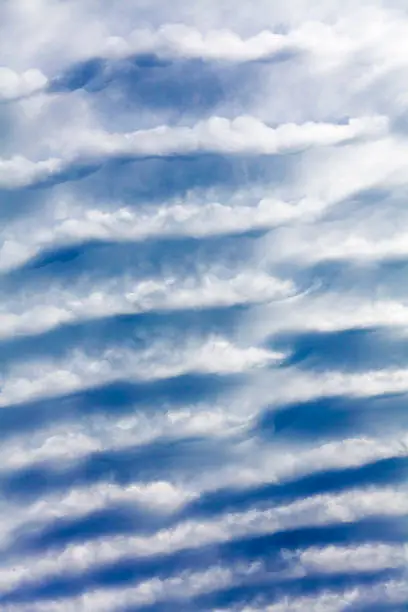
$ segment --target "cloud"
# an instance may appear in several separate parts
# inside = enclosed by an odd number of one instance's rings
[[[325,573],[348,571],[352,568],[355,571],[371,571],[387,567],[391,568],[404,567],[407,562],[408,549],[405,544],[394,546],[383,544],[369,544],[360,547],[352,548],[343,547],[313,548],[303,551],[299,555],[299,562],[304,570]]]
[[[324,203],[305,199],[298,202],[284,202],[273,197],[265,197],[259,200],[249,191],[235,194],[227,200],[225,194],[219,194],[218,199],[208,202],[197,193],[185,200],[181,198],[156,206],[152,204],[140,204],[135,208],[119,203],[110,203],[102,208],[91,202],[86,206],[79,206],[72,201],[73,197],[50,202],[43,211],[37,210],[32,219],[28,214],[7,226],[3,231],[0,252],[0,270],[7,271],[32,259],[42,251],[89,241],[142,241],[156,238],[189,236],[203,239],[213,236],[245,233],[254,230],[266,230],[286,223],[312,219],[324,211]]]
[[[6,610],[103,610],[123,606],[248,610],[340,612],[345,606],[407,605],[406,583],[388,578],[405,576],[405,542],[407,438],[404,402],[408,387],[406,337],[406,269],[407,47],[408,18],[402,0],[328,1],[252,2],[136,0],[114,5],[104,0],[16,0],[1,4],[0,77],[0,344],[1,528],[0,580],[11,598],[1,601]]]
[[[38,69],[31,69],[19,75],[10,69],[5,67],[0,67],[0,101],[7,101],[17,99],[21,97],[28,96],[44,89],[47,84],[47,79]]]
[[[191,520],[167,530],[162,530],[151,536],[125,536],[107,537],[84,544],[72,544],[59,554],[43,554],[41,558],[31,557],[28,565],[0,570],[0,581],[10,584],[10,575],[14,576],[17,583],[21,580],[38,580],[48,574],[57,575],[69,573],[73,576],[86,573],[95,565],[117,562],[124,557],[143,560],[155,555],[173,553],[184,549],[191,550],[212,544],[217,545],[243,537],[253,537],[260,534],[273,534],[303,526],[321,526],[342,523],[351,523],[360,519],[377,515],[379,507],[386,508],[385,515],[394,518],[406,515],[408,501],[405,489],[399,491],[391,489],[367,489],[338,495],[314,496],[287,506],[280,506],[260,510],[255,508],[243,513],[228,513],[216,520],[199,522]],[[383,565],[387,566],[388,560],[383,558]],[[314,558],[311,552],[310,559]]]
[[[89,414],[82,421],[72,420],[72,415],[67,415],[63,426],[55,423],[24,436],[24,442],[20,437],[16,440],[4,441],[0,453],[2,469],[0,473],[2,478],[19,470],[39,465],[51,467],[59,462],[67,467],[82,461],[92,453],[104,451],[110,452],[123,451],[163,439],[181,440],[188,437],[203,436],[218,437],[225,440],[234,435],[246,426],[251,426],[251,415],[242,407],[235,405],[233,410],[222,404],[188,403],[187,398],[185,403],[179,408],[169,406],[167,402],[152,405],[146,398],[145,403],[148,413],[139,410],[131,403],[131,413],[120,417],[114,413],[106,416],[98,415],[93,417]],[[398,444],[384,442],[384,454],[398,452]],[[375,456],[376,443],[372,442],[373,448],[370,456]],[[370,442],[367,440],[367,452],[370,453]]]
[[[338,590],[333,593],[328,592],[317,596],[310,595],[301,597],[292,596],[280,597],[274,604],[264,600],[259,608],[259,596],[253,603],[241,602],[238,607],[234,606],[226,609],[230,612],[241,610],[249,612],[301,612],[306,609],[311,609],[321,612],[340,612],[344,609],[344,605],[365,604],[371,605],[380,604],[405,604],[407,599],[406,584],[402,581],[391,580],[381,582],[369,587],[356,587],[344,590]],[[24,604],[16,605],[10,604],[7,608],[8,612],[26,611],[31,610],[49,612],[73,611],[80,610],[86,612],[91,609],[101,611],[106,610],[105,604],[111,605],[109,595],[111,591],[102,591],[95,591],[93,596],[65,600],[60,604],[56,602],[49,603],[42,602],[38,605],[31,603],[29,608]],[[174,596],[178,588],[171,589],[172,585],[179,587],[191,586],[194,579],[198,578],[196,586],[188,590],[189,595],[202,593],[201,587],[207,586],[207,578],[212,581],[213,587],[232,586],[234,580],[227,580],[232,576],[218,567],[218,571],[211,568],[206,574],[185,576],[180,586],[180,579],[166,581],[161,592],[169,593],[171,602],[171,592]],[[152,601],[153,583],[143,583],[144,598],[141,594],[140,589],[129,589],[124,591],[124,605],[136,605],[140,602]],[[183,601],[182,596],[176,597],[176,605],[180,605],[180,600]],[[153,589],[158,593],[162,584]],[[238,574],[242,580],[243,567]],[[248,568],[248,574],[253,573],[252,568]],[[116,592],[114,602],[118,601],[118,596]],[[92,608],[86,607],[90,600]]]
[[[109,348],[97,357],[77,350],[59,364],[54,360],[40,362],[36,360],[15,366],[16,370],[1,380],[0,405],[4,406],[41,397],[63,394],[91,387],[98,384],[129,378],[135,380],[157,380],[174,377],[187,372],[202,372],[222,374],[241,373],[271,363],[280,361],[284,356],[280,353],[255,347],[240,347],[221,337],[211,336],[202,343],[189,340],[186,345],[172,348],[162,341],[151,343],[149,347],[141,351],[123,348]]]
[[[157,381],[189,373],[214,373],[218,375],[243,374],[258,370],[256,398],[260,398],[262,393],[270,393],[270,389],[275,388],[269,404],[275,405],[325,396],[348,395],[359,397],[372,397],[384,393],[406,393],[408,386],[408,370],[404,367],[392,367],[381,369],[369,369],[354,373],[344,372],[340,369],[314,373],[294,367],[270,369],[265,373],[261,368],[280,364],[285,358],[285,353],[249,345],[236,344],[219,335],[211,334],[207,338],[190,340],[179,343],[176,351],[171,336],[165,341],[157,341],[153,335],[148,347],[141,344],[140,349],[124,344],[111,344],[104,348],[99,347],[95,356],[96,347],[69,350],[60,358],[25,361],[21,359],[8,367],[7,375],[3,375],[0,403],[5,407],[19,403],[80,391],[104,383],[127,379],[137,381]]]
[[[196,28],[180,23],[167,23],[156,30],[142,29],[135,29],[127,37],[109,36],[100,52],[103,56],[115,58],[126,56],[152,54],[161,58],[195,58],[231,62],[248,62],[276,57],[283,53],[308,52],[326,55],[326,60],[341,59],[348,53],[354,51],[357,45],[356,41],[324,23],[311,21],[284,34],[267,29],[247,38],[240,37],[236,32],[226,29],[211,29],[203,32]]]
[[[159,57],[168,58],[176,57],[199,58],[210,60],[239,61],[251,61],[271,57],[283,51],[291,50],[291,38],[266,30],[247,39],[243,39],[234,32],[226,30],[214,30],[204,34],[198,30],[180,23],[163,25],[157,31],[147,30],[135,30],[126,38],[112,36],[107,39],[104,46],[100,51],[102,55],[115,58],[124,56],[153,54]]]
[[[308,330],[327,331],[357,329],[369,329],[374,327],[399,326],[406,326],[407,309],[403,301],[390,299],[379,300],[375,302],[362,299],[358,296],[344,297],[333,293],[332,295],[318,296],[304,301],[303,315],[299,312],[293,314],[293,319],[291,315],[295,310],[289,302],[286,315],[288,323],[283,319],[281,329],[296,331]],[[271,305],[270,312],[278,309]],[[273,322],[270,331],[274,330]]]
[[[130,155],[134,156],[190,154],[200,151],[209,152],[234,153],[250,152],[269,155],[301,149],[312,146],[330,146],[352,139],[381,133],[388,126],[384,117],[365,117],[351,120],[345,125],[307,123],[303,125],[283,125],[273,128],[250,116],[242,116],[232,120],[220,117],[213,117],[197,124],[193,128],[160,126],[154,129],[120,134],[89,133],[79,134],[74,146],[77,150],[77,155],[94,156],[104,155],[111,156]]]
[[[66,324],[74,324],[86,320],[130,314],[145,313],[151,311],[199,309],[235,306],[285,298],[296,292],[294,285],[289,281],[274,278],[264,272],[255,270],[242,271],[235,275],[228,270],[209,270],[199,278],[188,276],[184,279],[171,276],[159,280],[155,278],[133,279],[128,277],[92,287],[90,280],[80,282],[73,292],[68,293],[61,287],[51,288],[48,297],[44,290],[26,297],[24,307],[18,296],[8,304],[3,304],[3,310],[0,314],[0,338],[4,339],[25,334],[39,334]]]
[[[171,480],[153,480],[125,486],[101,483],[80,488],[74,487],[65,492],[52,491],[52,485],[49,493],[40,495],[38,499],[31,501],[32,493],[27,497],[23,508],[11,498],[8,504],[3,504],[3,509],[9,508],[9,519],[3,523],[1,536],[1,549],[6,549],[13,541],[14,533],[20,533],[20,543],[24,542],[24,537],[30,537],[27,527],[35,524],[38,541],[47,541],[47,533],[68,532],[68,544],[75,545],[75,531],[70,525],[90,523],[110,513],[127,517],[129,535],[136,543],[144,540],[131,534],[135,531],[148,531],[165,519],[176,526],[172,530],[183,532],[182,518],[189,516],[196,500],[210,493],[214,485],[239,494],[241,499],[247,498],[250,506],[251,497],[256,491],[255,486],[281,482],[282,486],[295,477],[333,468],[338,470],[345,466],[362,466],[371,461],[406,454],[398,440],[357,440],[331,444],[307,451],[295,451],[278,454],[280,465],[276,468],[277,456],[259,449],[258,465],[251,465],[251,461],[237,455],[232,463],[211,476],[211,480],[200,482],[200,477],[193,483],[190,478],[183,484],[184,476],[176,470]],[[48,479],[51,483],[58,472],[62,474],[73,466],[72,459],[67,463],[60,462],[54,475],[48,470]],[[298,560],[306,566],[313,564],[314,554],[313,549],[309,556],[302,557]],[[88,537],[85,531],[77,534],[85,547]],[[214,518],[223,521],[222,507],[214,512]],[[299,500],[288,507],[294,509],[295,514],[302,505]],[[121,529],[119,522],[112,532],[120,533]],[[232,512],[234,500],[232,495],[229,507]],[[341,496],[333,496],[333,500],[349,498]],[[120,449],[123,457],[127,450],[122,446]],[[99,540],[103,549],[101,536],[105,533],[102,528]],[[265,497],[263,504],[274,501]],[[331,498],[323,495],[313,500]],[[284,496],[278,496],[277,501],[285,501]],[[10,587],[10,577],[4,578]],[[13,548],[7,555],[11,560]],[[39,569],[44,566],[38,558]],[[296,491],[296,481],[291,488]],[[8,571],[4,570],[3,576],[8,576]],[[201,523],[197,522],[197,534]],[[189,547],[188,540],[183,546]],[[325,555],[322,551],[322,564]],[[318,550],[315,555],[320,559]],[[74,458],[81,461],[81,456]],[[384,496],[391,492],[384,491]]]
[[[338,591],[334,593],[326,593],[316,596],[294,597],[286,597],[276,603],[263,602],[262,607],[258,607],[259,603],[256,601],[251,605],[245,607],[245,612],[260,612],[265,610],[268,612],[301,612],[306,609],[311,609],[321,612],[342,612],[344,606],[365,605],[377,605],[397,603],[404,604],[408,598],[404,581],[391,580],[377,584],[368,588],[360,587],[356,587],[342,591]],[[241,608],[229,608],[230,612]]]
[[[148,130],[143,130],[121,134],[111,134],[100,131],[85,131],[77,133],[70,130],[62,134],[61,140],[54,145],[57,155],[64,155],[36,162],[20,157],[15,157],[9,160],[0,160],[0,186],[9,189],[28,186],[48,180],[76,165],[83,166],[89,165],[98,167],[109,159],[122,158],[134,159],[146,157],[188,155],[203,153],[274,155],[303,150],[315,146],[333,146],[353,139],[378,135],[387,129],[387,122],[384,117],[365,117],[351,120],[346,124],[307,123],[303,125],[288,124],[272,128],[252,116],[242,116],[231,120],[221,117],[214,117],[198,123],[193,127],[171,127],[164,125]]]
[[[86,520],[89,515],[101,516],[104,511],[119,509],[130,517],[139,515],[139,521],[143,515],[148,516],[153,525],[159,523],[195,498],[197,494],[180,485],[178,486],[170,482],[157,480],[146,483],[133,483],[127,486],[123,486],[118,484],[102,483],[86,488],[73,487],[65,494],[54,493],[32,503],[27,499],[27,504],[23,509],[14,504],[9,507],[13,509],[12,516],[1,528],[0,544],[1,550],[5,551],[9,548],[15,534],[20,534],[20,538],[24,540],[24,532],[35,526],[40,539],[44,532],[61,529],[76,521]]]
[[[184,601],[196,595],[207,592],[212,589],[230,586],[237,579],[251,573],[252,568],[236,568],[235,573],[233,569],[220,567],[212,567],[204,572],[187,572],[181,576],[163,580],[153,579],[142,583],[136,587],[129,587],[118,593],[107,589],[98,589],[79,597],[49,604],[42,602],[40,609],[54,611],[65,610],[69,611],[74,610],[102,612],[111,610],[114,605],[128,606],[133,605],[140,606],[162,601]],[[17,608],[24,611],[24,604]],[[38,609],[34,603],[34,610]],[[10,609],[14,609],[11,604]]]
[[[64,167],[62,160],[56,158],[37,162],[33,162],[23,157],[17,156],[8,160],[0,160],[0,185],[4,188],[14,188],[23,187],[37,182],[41,182],[48,179],[52,176],[60,173]]]

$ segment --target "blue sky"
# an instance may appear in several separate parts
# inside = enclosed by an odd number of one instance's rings
[[[0,7],[0,582],[0,609],[9,612],[402,612],[408,608],[408,508],[408,298],[406,285],[408,253],[407,163],[408,155],[408,12],[403,0],[304,1],[146,0],[5,0]]]

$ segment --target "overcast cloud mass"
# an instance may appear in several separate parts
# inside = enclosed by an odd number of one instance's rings
[[[124,0],[1,0],[0,15],[0,610],[6,612],[395,612],[408,610],[408,287],[408,4],[402,0]]]

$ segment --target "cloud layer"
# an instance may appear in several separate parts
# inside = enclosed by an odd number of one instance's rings
[[[98,0],[16,0],[0,5],[0,299],[0,606],[5,612],[217,611],[323,612],[396,612],[407,607],[408,418],[407,263],[407,53],[408,15],[403,2],[295,0],[291,3],[207,1],[131,0],[120,5]]]

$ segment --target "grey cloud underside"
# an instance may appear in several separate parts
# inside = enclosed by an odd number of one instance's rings
[[[101,0],[44,0],[31,4],[18,0],[0,7],[0,113],[0,608],[6,612],[96,612],[137,611],[402,612],[407,606],[408,335],[406,206],[408,19],[404,3],[295,1],[284,4],[229,2],[129,2],[118,8]]]

